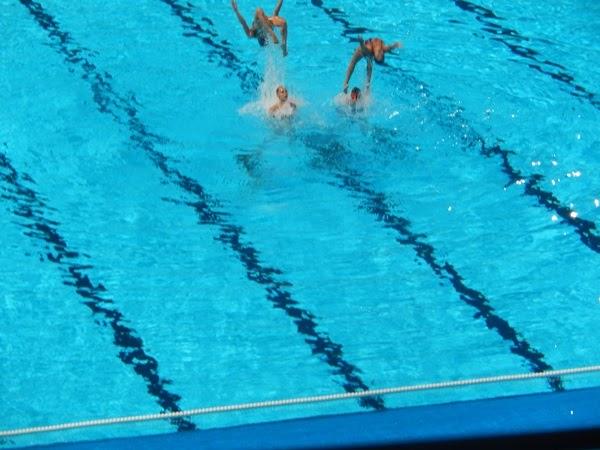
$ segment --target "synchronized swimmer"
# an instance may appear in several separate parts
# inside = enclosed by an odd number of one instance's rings
[[[257,39],[260,46],[266,46],[270,43],[279,44],[279,39],[273,28],[281,28],[281,45],[283,56],[287,56],[287,21],[279,15],[284,0],[278,0],[272,15],[268,17],[262,8],[256,8],[254,18],[250,28],[239,11],[236,0],[231,0],[232,7],[247,37]],[[365,91],[368,97],[370,91],[370,86],[374,62],[380,65],[385,63],[385,54],[403,45],[400,41],[387,46],[381,38],[375,37],[365,40],[359,35],[359,45],[355,50],[349,62],[342,88],[344,94],[347,94],[349,83],[357,63],[365,57],[367,63],[365,85]],[[288,90],[283,84],[276,87],[277,102],[268,109],[268,114],[273,117],[291,117],[297,109],[297,104],[288,99]],[[351,108],[354,113],[363,106],[361,90],[356,86],[345,101]]]
[[[283,55],[287,56],[287,23],[285,19],[279,16],[279,12],[282,6],[283,0],[279,0],[273,12],[272,16],[267,16],[262,8],[257,8],[254,17],[251,28],[239,12],[236,0],[231,0],[232,7],[248,38],[256,38],[260,46],[266,46],[270,41],[275,44],[279,44],[279,40],[273,29],[275,27],[281,28],[281,44]]]
[[[394,49],[402,47],[401,42],[396,42],[391,45],[385,45],[383,41],[379,38],[372,38],[365,41],[359,35],[359,45],[354,52],[349,63],[343,85],[343,92],[346,93],[348,88],[348,84],[357,63],[361,58],[366,58],[367,62],[366,80],[365,85],[367,89],[369,88],[372,74],[373,62],[374,61],[378,64],[383,64],[385,60],[385,53],[389,52]]]
[[[355,87],[351,90],[350,97],[348,103],[350,107],[352,112],[358,112],[356,111],[363,109],[361,108],[362,94],[360,88],[356,87]]]
[[[286,87],[280,84],[276,89],[276,95],[278,99],[278,102],[271,106],[268,111],[270,116],[288,117],[294,114],[297,108],[297,104],[294,102],[288,99],[288,91]]]

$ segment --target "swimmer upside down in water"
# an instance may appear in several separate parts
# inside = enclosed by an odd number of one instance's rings
[[[281,44],[283,55],[287,57],[287,23],[285,19],[279,16],[279,12],[282,6],[283,0],[279,0],[273,12],[272,16],[267,16],[262,8],[257,8],[254,17],[251,28],[239,12],[236,0],[231,0],[232,7],[248,38],[256,38],[260,46],[266,46],[271,41],[275,44],[279,44],[279,40],[274,31],[274,27],[281,28]]]
[[[348,84],[357,63],[361,58],[367,58],[366,88],[369,89],[372,74],[373,62],[374,61],[378,64],[383,64],[385,60],[385,54],[396,48],[402,47],[401,42],[396,42],[390,45],[386,45],[380,38],[372,38],[365,41],[359,35],[359,45],[354,52],[349,64],[343,86],[343,92],[346,93],[348,88]]]

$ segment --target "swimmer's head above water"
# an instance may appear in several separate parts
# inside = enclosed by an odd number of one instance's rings
[[[361,97],[361,92],[360,88],[356,87],[355,87],[351,90],[350,97],[350,103],[355,103],[359,101]]]
[[[287,88],[283,85],[278,85],[275,91],[276,97],[277,95],[278,102],[273,105],[269,108],[269,114],[274,115],[278,112],[284,112],[285,109],[288,109],[285,115],[289,116],[293,114],[297,106],[293,101],[288,101],[288,92]]]
[[[287,101],[288,97],[288,91],[286,87],[282,85],[278,85],[276,89],[276,95],[280,102],[284,102]]]

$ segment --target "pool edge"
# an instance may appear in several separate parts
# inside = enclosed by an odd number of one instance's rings
[[[507,448],[519,445],[534,448],[547,448],[551,442],[553,448],[591,449],[600,447],[600,387],[579,389],[556,393],[543,393],[391,409],[379,412],[364,412],[296,419],[198,431],[45,445],[40,447],[51,449],[164,449],[168,448],[187,449],[205,448],[210,449],[276,449],[359,448],[440,448],[452,446],[462,448]]]

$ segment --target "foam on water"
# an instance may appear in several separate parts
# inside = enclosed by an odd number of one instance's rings
[[[237,111],[241,114],[249,114],[257,116],[263,116],[268,115],[268,109],[278,102],[276,94],[276,89],[280,84],[286,87],[291,91],[286,82],[286,59],[282,56],[278,47],[268,46],[265,50],[265,62],[263,79],[258,88],[256,94],[258,99],[248,102]],[[275,117],[282,118],[293,114],[292,106],[286,105],[274,115]],[[296,94],[290,93],[289,102],[293,102],[299,107],[306,105],[306,102]]]

